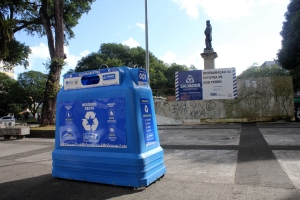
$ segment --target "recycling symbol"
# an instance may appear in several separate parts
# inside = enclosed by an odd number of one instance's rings
[[[145,105],[144,110],[147,114],[148,113],[148,109],[147,105]]]
[[[83,120],[82,123],[83,126],[86,131],[92,130],[94,132],[97,128],[99,123],[96,117],[95,116],[96,114],[94,112],[90,111],[88,112],[87,112],[84,119],[81,120]],[[89,123],[89,121],[91,121],[92,119],[92,124]]]

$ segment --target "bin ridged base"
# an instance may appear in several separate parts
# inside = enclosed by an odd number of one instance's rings
[[[159,147],[142,154],[120,153],[107,153],[103,154],[95,152],[95,153],[91,155],[91,151],[75,151],[58,149],[53,152],[53,164],[52,177],[59,178],[82,181],[99,183],[131,187],[138,188],[147,186],[161,177],[166,173],[166,169],[164,165],[163,152],[163,148]]]

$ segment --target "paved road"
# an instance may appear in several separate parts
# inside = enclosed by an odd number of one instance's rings
[[[5,140],[0,137],[0,199],[114,199],[226,199],[300,199],[300,123],[250,123],[248,124],[223,124],[180,126],[160,126],[159,131],[161,144],[165,151],[165,164],[167,168],[167,174],[161,179],[142,191],[136,191],[131,188],[57,179],[51,178],[51,153],[53,149],[54,139],[40,139],[27,138],[20,140]]]

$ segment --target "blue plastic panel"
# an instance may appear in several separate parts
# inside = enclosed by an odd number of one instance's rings
[[[151,105],[150,100],[151,99],[141,98],[140,101],[141,112],[142,118],[143,128],[145,144],[147,146],[151,145],[156,143],[156,139],[154,130],[153,121],[153,117],[152,119],[153,113]]]
[[[126,122],[125,115],[125,102],[123,96],[118,98],[112,98],[89,100],[62,102],[59,103],[59,121],[60,143],[61,146],[70,146],[93,147],[102,147],[127,148]]]

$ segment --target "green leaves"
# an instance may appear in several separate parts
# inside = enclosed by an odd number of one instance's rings
[[[285,17],[286,21],[284,22],[283,23],[282,31],[280,33],[282,37],[282,47],[278,52],[277,56],[279,61],[284,69],[290,70],[292,76],[293,74],[293,79],[296,80],[297,75],[299,66],[300,66],[300,63],[297,58],[298,58],[297,54],[300,53],[298,49],[298,46],[300,46],[300,0],[291,0],[290,4],[288,6],[286,14],[285,12]],[[299,80],[294,82],[294,90],[300,89],[300,85]]]
[[[13,38],[8,44],[7,42],[7,47],[9,51],[9,54],[4,58],[3,59],[4,66],[8,68],[12,68],[18,65],[23,65],[25,69],[29,66],[28,58],[31,53],[31,49],[23,43],[19,43],[21,42],[15,40],[15,38]]]
[[[9,19],[9,17],[5,18],[4,14],[2,13],[0,13],[0,61],[4,58],[9,54],[9,50],[7,46],[7,43],[11,41],[13,37],[13,33],[12,29],[14,25],[14,24],[13,20]]]
[[[16,81],[4,73],[1,73],[0,71],[0,116],[3,116],[9,114],[7,113],[12,113],[14,112],[13,107],[14,102],[11,99],[11,97],[10,92],[11,92],[14,85],[15,83],[16,85]]]
[[[19,103],[25,104],[27,108],[34,114],[36,113],[39,107],[42,103],[44,98],[44,91],[46,86],[47,76],[47,75],[37,71],[31,71],[33,70],[19,74],[18,79],[18,87],[14,89],[19,95],[17,95],[19,99]],[[19,97],[21,96],[22,98]]]
[[[136,68],[145,68],[145,51],[142,47],[137,47],[131,48],[125,45],[113,43],[105,43],[101,45],[99,51],[95,53],[90,54],[78,61],[77,65],[74,71],[70,70],[68,73],[85,71],[98,69],[104,65],[108,65],[109,67],[126,66]],[[160,60],[151,53],[149,56],[150,60],[150,66],[149,70],[150,76],[150,84],[155,94],[154,95],[158,94],[163,96],[170,95],[174,95],[175,87],[175,71],[184,71],[197,69],[194,66],[188,67],[184,65],[179,65],[175,63],[169,65]]]
[[[286,70],[276,65],[275,65],[264,67],[257,66],[255,62],[254,65],[250,66],[247,70],[243,71],[238,77],[239,78],[250,78],[267,77],[285,76],[287,76],[289,75],[289,71]]]

